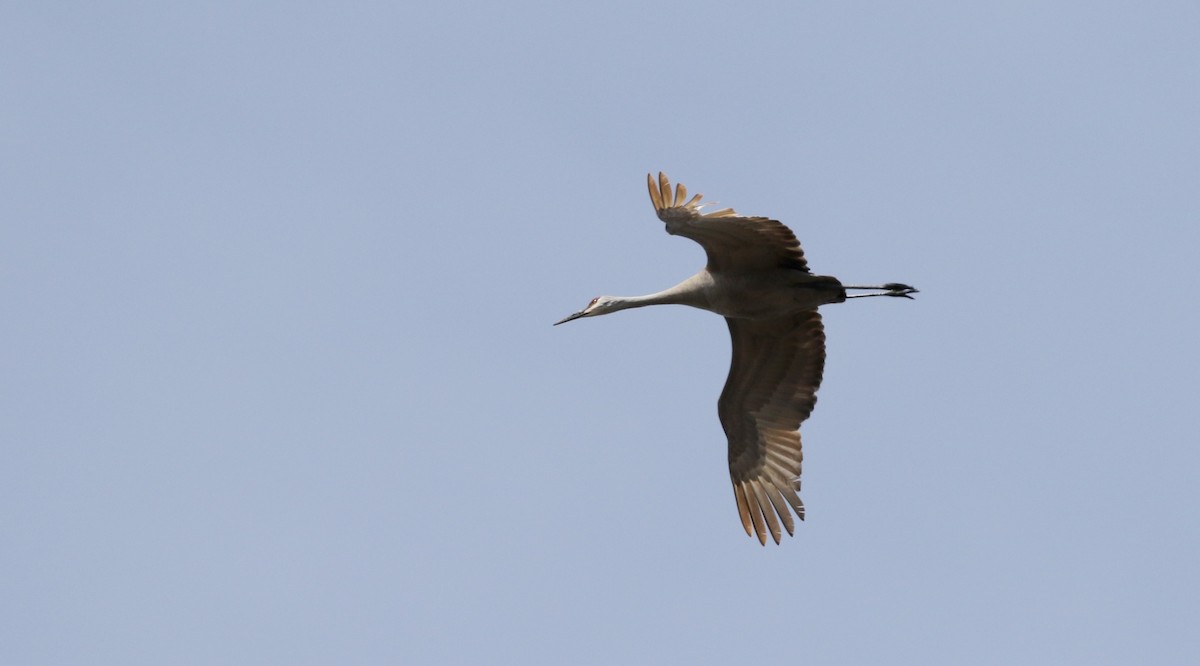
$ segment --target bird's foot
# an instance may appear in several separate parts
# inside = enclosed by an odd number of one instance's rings
[[[914,298],[910,294],[920,293],[916,288],[900,283],[888,283],[882,286],[887,290],[883,295],[895,297],[901,297],[910,299]]]

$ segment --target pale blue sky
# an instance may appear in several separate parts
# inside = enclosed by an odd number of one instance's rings
[[[1192,664],[1200,662],[1199,300],[1193,286],[1200,232],[1200,6],[1193,2],[514,3],[7,3],[0,11],[0,538],[0,664],[372,664],[423,663]],[[825,309],[829,359],[819,405],[804,429],[806,522],[779,548],[746,538],[736,516],[715,404],[728,367],[728,332],[717,316],[684,308],[654,308],[550,327],[596,295],[650,293],[688,276],[704,262],[697,245],[665,234],[645,195],[645,173],[660,170],[727,206],[780,219],[797,231],[814,270],[852,282],[905,281],[921,288],[918,301],[871,299]]]

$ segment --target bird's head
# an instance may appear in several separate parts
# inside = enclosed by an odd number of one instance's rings
[[[607,296],[597,296],[591,300],[585,308],[553,324],[558,325],[564,323],[580,318],[605,314],[614,310],[619,299]]]

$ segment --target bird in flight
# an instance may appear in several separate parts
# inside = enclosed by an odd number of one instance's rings
[[[811,274],[797,238],[787,226],[770,218],[741,216],[729,208],[703,213],[700,193],[688,199],[686,187],[678,183],[673,192],[668,178],[660,172],[657,180],[648,174],[649,194],[657,214],[669,233],[697,241],[707,253],[706,267],[670,289],[643,296],[598,296],[583,309],[559,321],[555,325],[626,309],[663,304],[683,304],[725,316],[732,341],[732,365],[718,403],[719,417],[727,437],[730,474],[739,514],[745,531],[765,545],[768,533],[778,545],[783,529],[794,534],[793,511],[802,521],[806,512],[799,496],[802,453],[799,426],[812,412],[823,374],[825,335],[817,307],[854,298],[882,296],[912,298],[917,289],[899,282],[873,286],[847,286],[834,277]],[[871,292],[848,295],[847,291]]]

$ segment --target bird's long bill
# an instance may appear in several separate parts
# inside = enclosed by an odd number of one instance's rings
[[[556,326],[560,324],[568,322],[579,318],[585,315],[585,311],[580,311],[570,315],[554,324]]]

